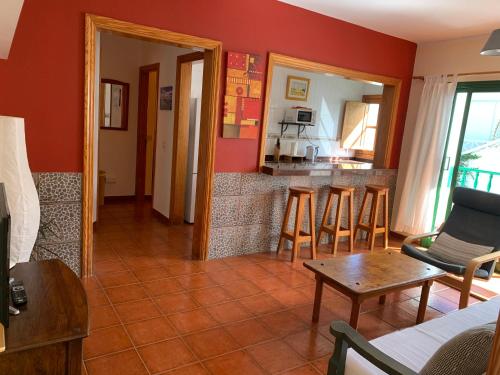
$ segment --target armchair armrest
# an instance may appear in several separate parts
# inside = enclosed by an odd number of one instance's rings
[[[499,259],[500,257],[500,251],[494,251],[494,252],[478,257],[474,258],[470,260],[466,267],[467,271],[470,268],[474,268],[474,272],[481,264]]]
[[[345,366],[347,350],[350,346],[363,357],[380,369],[390,375],[417,375],[417,373],[387,355],[372,345],[362,336],[355,330],[345,322],[341,321],[336,321],[331,324],[330,331],[335,337],[335,348],[334,353],[330,359],[328,369],[328,375],[343,375],[345,371]]]
[[[414,235],[406,237],[404,241],[403,240],[403,244],[411,244],[418,240],[430,237],[438,236],[437,235],[441,232],[437,231],[432,231],[434,232],[430,232],[422,234]]]

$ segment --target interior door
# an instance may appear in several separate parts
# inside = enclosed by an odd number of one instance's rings
[[[481,82],[459,83],[457,87],[446,148],[441,170],[441,174],[437,192],[433,228],[443,222],[451,210],[451,199],[454,188],[458,186],[466,187],[500,194],[500,81],[491,81],[489,82]]]

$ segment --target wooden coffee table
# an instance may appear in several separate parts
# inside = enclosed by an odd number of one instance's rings
[[[422,290],[416,322],[421,323],[424,319],[430,288],[434,280],[438,279],[446,275],[445,271],[431,265],[394,251],[386,251],[375,254],[358,254],[322,260],[313,260],[304,262],[304,266],[315,273],[316,287],[312,321],[317,322],[319,318],[323,287],[324,282],[352,300],[352,307],[350,319],[350,325],[356,329],[358,324],[361,303],[366,299],[378,296],[381,304],[385,303],[385,294],[419,286],[422,286]]]

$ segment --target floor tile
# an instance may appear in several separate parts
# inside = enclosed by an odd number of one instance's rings
[[[209,375],[209,373],[202,365],[197,363],[198,364],[194,364],[183,367],[173,370],[167,372],[164,374],[173,375]]]
[[[147,282],[143,283],[144,288],[150,296],[155,297],[167,294],[178,292],[184,290],[180,283],[174,278],[169,278],[165,279],[161,279]]]
[[[283,341],[289,345],[304,358],[310,361],[318,359],[326,355],[331,355],[334,349],[334,345],[317,331],[308,329],[308,330],[287,336]]]
[[[176,279],[182,287],[188,290],[205,288],[215,286],[216,282],[211,279],[209,275],[205,273],[206,274],[196,274],[181,276],[176,278]]]
[[[92,360],[86,361],[86,367],[88,371],[88,375],[109,375],[113,374],[126,375],[148,375],[148,372],[137,353],[133,350],[126,351],[102,357]]]
[[[232,283],[230,282],[241,280],[241,275],[238,274],[235,269],[229,268],[227,269],[219,270],[219,271],[211,273],[210,278],[215,282],[222,285]]]
[[[119,272],[108,274],[103,274],[97,276],[102,286],[105,288],[132,284],[140,282],[131,271],[125,271],[123,272]]]
[[[89,307],[94,307],[98,306],[109,305],[110,303],[106,295],[103,290],[99,288],[100,289],[94,289],[86,292],[87,296],[87,299]]]
[[[232,300],[232,297],[221,287],[216,287],[208,288],[200,290],[196,290],[190,291],[190,294],[200,305],[207,306],[220,303],[225,302]]]
[[[153,268],[137,269],[133,270],[134,275],[136,276],[139,281],[145,282],[159,279],[166,278],[170,276],[166,270],[162,267],[151,267]]]
[[[151,373],[156,373],[164,371],[188,364],[197,361],[190,351],[186,346],[179,338],[170,340],[138,348],[139,353]]]
[[[264,324],[274,335],[282,337],[290,334],[302,331],[308,327],[300,318],[288,311],[284,311],[262,316],[258,320]]]
[[[317,375],[321,374],[316,368],[310,365],[305,365],[307,366],[302,366],[295,369],[284,371],[286,372],[281,373],[281,375]]]
[[[307,362],[297,354],[289,345],[282,341],[278,340],[264,343],[247,349],[248,352],[260,366],[272,374],[303,365]]]
[[[225,326],[226,331],[243,347],[244,347],[273,339],[275,337],[266,326],[261,323],[255,319],[251,319],[245,321],[239,322]]]
[[[251,318],[254,315],[247,310],[237,301],[232,301],[212,306],[208,306],[206,309],[209,314],[219,323],[228,323]]]
[[[241,299],[237,301],[242,305],[249,311],[255,315],[259,315],[268,313],[275,312],[285,309],[285,306],[283,305],[270,295],[266,294],[258,294],[260,295],[250,296]]]
[[[274,290],[281,289],[285,289],[289,287],[282,280],[276,276],[269,276],[271,277],[261,278],[253,280],[253,283],[263,290],[267,292]]]
[[[184,339],[194,352],[198,358],[202,360],[234,351],[240,348],[240,346],[234,338],[223,328],[215,328],[183,337]]]
[[[98,329],[120,324],[120,322],[114,311],[113,307],[109,305],[105,306],[92,307],[89,311],[90,330]]]
[[[127,303],[115,305],[115,308],[118,315],[122,322],[127,323],[156,317],[160,316],[160,312],[153,303],[152,301],[148,300],[138,300],[140,301],[127,302]]]
[[[186,311],[192,310],[198,308],[199,304],[186,292],[184,293],[180,293],[164,295],[159,297],[154,298],[156,303],[160,309],[164,314],[169,314]]]
[[[279,290],[272,291],[268,293],[281,304],[288,307],[292,307],[298,305],[305,304],[313,302],[313,298],[312,298],[299,291],[295,289],[281,289]]]
[[[254,375],[264,375],[265,373],[263,369],[254,361],[250,355],[242,351],[239,351],[221,356],[204,362],[204,364],[213,375],[233,375],[237,374]]]
[[[98,262],[97,261],[94,265],[94,270],[97,275],[102,274],[107,274],[119,272],[124,271],[128,270],[127,269],[126,265],[120,260],[115,258],[116,259],[105,260]]]
[[[83,340],[83,358],[87,359],[102,355],[124,350],[133,346],[128,336],[122,326],[115,326],[112,327],[96,330],[88,337]]]
[[[177,313],[169,316],[168,318],[174,326],[181,334],[185,334],[206,329],[214,327],[218,325],[218,322],[212,318],[212,317],[206,310],[202,309],[198,309],[187,312]]]
[[[108,296],[111,302],[115,304],[127,302],[149,298],[147,294],[142,286],[138,284],[133,284],[129,285],[107,288],[106,287],[105,292]]]
[[[127,324],[125,327],[131,338],[133,343],[137,346],[153,343],[155,342],[172,338],[176,336],[176,331],[168,321],[162,317]]]
[[[224,290],[230,295],[234,298],[240,298],[261,293],[262,291],[261,289],[251,282],[246,280],[237,280],[223,286]]]

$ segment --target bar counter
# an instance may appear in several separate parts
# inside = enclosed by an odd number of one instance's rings
[[[313,163],[309,162],[300,162],[296,163],[284,162],[267,162],[261,168],[262,173],[274,176],[332,176],[335,171],[364,170],[370,170],[374,169],[372,163],[356,161],[354,160],[337,160],[339,161],[325,162],[317,162]]]

